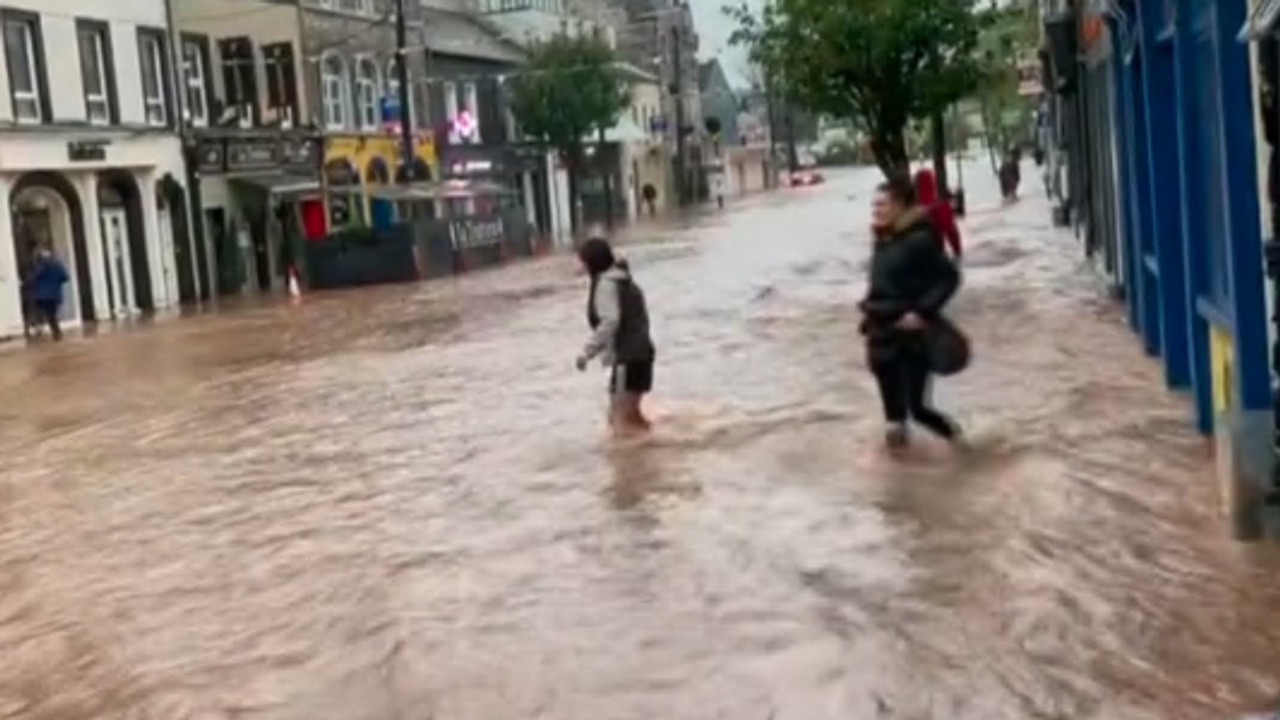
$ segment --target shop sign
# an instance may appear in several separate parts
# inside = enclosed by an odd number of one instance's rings
[[[67,148],[69,162],[100,162],[106,160],[106,147],[111,144],[109,140],[82,140],[68,143]]]
[[[503,242],[505,231],[503,220],[500,216],[490,219],[463,219],[450,221],[450,234],[455,248],[463,250],[498,245]]]
[[[493,161],[485,159],[473,159],[471,160],[462,160],[454,161],[450,166],[450,173],[455,176],[463,176],[483,174],[488,174],[494,172],[494,165]]]
[[[351,186],[360,184],[359,177],[351,163],[344,159],[337,159],[329,162],[324,166],[325,182],[332,187],[340,187]]]
[[[195,161],[198,172],[209,173],[219,173],[225,171],[225,150],[222,141],[216,140],[212,141],[203,141],[198,144],[196,151],[197,155]]]
[[[235,171],[269,169],[279,166],[279,146],[275,140],[229,140],[228,145],[226,163],[228,170]]]
[[[311,139],[290,139],[282,140],[280,147],[281,161],[283,165],[304,167],[310,171],[314,171],[318,156],[318,146],[316,141]]]

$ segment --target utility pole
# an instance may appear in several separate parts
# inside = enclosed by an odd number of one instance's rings
[[[598,166],[602,179],[604,198],[606,227],[611,233],[614,228],[614,215],[611,176],[606,157],[606,131],[603,127],[598,129],[598,138],[596,158]]]
[[[672,26],[670,32],[673,50],[673,77],[674,81],[671,89],[674,96],[675,109],[676,141],[677,150],[675,166],[677,199],[681,205],[686,204],[686,176],[685,161],[686,157],[684,132],[685,116],[683,97],[683,78],[681,36],[678,26]]]
[[[786,105],[786,115],[788,151],[788,168],[791,174],[797,173],[799,169],[799,160],[798,156],[795,132],[795,122],[794,107],[789,101]]]
[[[411,94],[409,80],[407,41],[407,26],[405,8],[405,0],[397,0],[396,35],[397,70],[399,86],[400,124],[403,156],[401,178],[402,184],[409,184],[417,179],[413,171],[415,158],[413,138],[413,122],[410,99]]]

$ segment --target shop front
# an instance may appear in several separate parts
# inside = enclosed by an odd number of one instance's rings
[[[394,205],[379,197],[379,189],[404,181],[407,172],[412,182],[427,182],[439,176],[435,145],[431,137],[415,136],[412,166],[406,168],[403,158],[403,143],[397,135],[343,135],[326,138],[324,163],[329,225],[331,230],[354,225],[386,229],[396,222],[397,214]]]
[[[489,145],[441,144],[441,167],[443,179],[491,183],[511,192],[501,195],[509,206],[511,202],[522,208],[528,221],[540,235],[547,237],[554,233],[556,225],[552,210],[556,187],[553,183],[556,170],[546,149],[540,146],[523,144]],[[456,216],[485,211],[483,205],[497,201],[493,199],[456,198],[451,201],[460,205],[451,216]],[[495,198],[499,195],[489,195],[484,197]]]
[[[203,133],[195,139],[192,166],[199,180],[198,209],[208,251],[208,290],[202,296],[270,293],[286,288],[290,269],[296,270],[299,243],[308,238],[323,237],[326,230],[324,205],[318,177],[320,140],[312,134],[255,131],[246,133]]]
[[[187,209],[181,146],[177,138],[167,134],[106,132],[89,136],[76,132],[35,134],[7,139],[0,161],[0,192],[9,199],[9,211],[0,215],[0,338],[22,336],[25,324],[20,283],[39,249],[51,250],[66,264],[70,277],[62,310],[63,325],[71,327],[89,323],[129,318],[178,305],[184,291],[194,283],[195,259],[186,217]]]

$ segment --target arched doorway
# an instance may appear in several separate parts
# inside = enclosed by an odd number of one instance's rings
[[[178,299],[183,305],[198,301],[198,289],[196,281],[198,270],[204,263],[196,252],[188,221],[186,191],[172,175],[166,174],[157,185],[157,205],[160,210],[160,224],[162,235],[167,229],[172,248],[173,263],[176,267]]]
[[[107,170],[98,175],[98,195],[100,220],[107,267],[109,305],[116,316],[123,316],[135,311],[153,311],[155,307],[141,198],[137,184],[131,175],[122,170]]]
[[[84,231],[82,204],[74,187],[63,175],[50,172],[33,172],[21,177],[11,192],[10,202],[13,236],[19,269],[25,273],[39,247],[47,247],[63,261],[73,279],[68,283],[62,314],[64,321],[91,322],[95,320],[91,277]]]

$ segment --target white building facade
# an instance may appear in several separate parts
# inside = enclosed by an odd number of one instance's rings
[[[195,275],[184,180],[185,172],[181,143],[175,131],[177,117],[167,12],[165,0],[115,0],[89,3],[82,0],[0,0],[0,195],[8,199],[8,212],[0,212],[0,338],[22,335],[24,325],[21,278],[38,248],[50,248],[64,261],[71,276],[61,314],[67,326],[123,319],[176,306]]]

